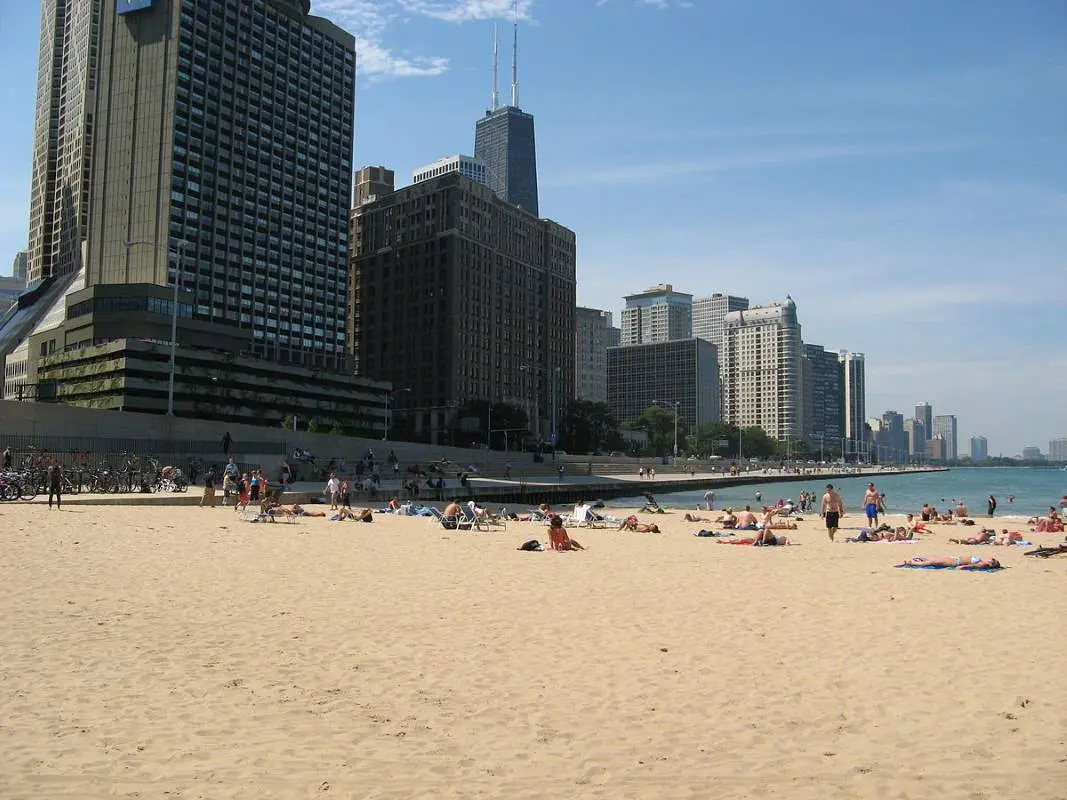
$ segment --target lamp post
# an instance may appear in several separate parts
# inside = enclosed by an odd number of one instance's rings
[[[533,431],[538,447],[538,451],[540,451],[540,446],[541,434],[539,412],[539,383],[535,371],[543,369],[542,367],[535,365],[524,364],[520,366],[520,371],[526,373],[533,379],[534,385],[533,397],[534,411],[534,422]]]
[[[176,345],[179,289],[182,267],[182,257],[184,249],[188,246],[188,242],[184,240],[179,240],[174,248],[149,240],[139,240],[133,241],[127,240],[125,244],[127,255],[133,246],[143,245],[166,251],[170,255],[174,253],[177,257],[175,263],[175,277],[173,290],[170,350],[167,407],[166,413],[169,417],[174,415],[174,385],[176,365]]]

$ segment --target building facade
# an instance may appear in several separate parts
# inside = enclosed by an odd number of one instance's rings
[[[366,166],[356,172],[354,180],[355,189],[353,205],[357,207],[389,195],[395,190],[395,172],[380,166]]]
[[[720,357],[722,365],[722,405],[724,421],[743,428],[759,426],[770,436],[777,439],[801,438],[804,434],[803,405],[803,347],[795,302],[788,296],[784,303],[727,313],[724,322],[724,341]]]
[[[954,415],[941,415],[934,416],[932,421],[933,435],[939,437],[944,440],[945,445],[945,454],[943,458],[946,460],[955,460],[958,456],[957,420]]]
[[[855,454],[864,450],[859,446],[866,438],[865,387],[865,359],[863,354],[846,351],[841,351],[839,357],[843,371],[844,409],[844,435],[847,442],[846,451]]]
[[[93,121],[93,101],[97,75],[98,30],[102,13],[114,15],[116,6],[103,0],[42,0],[30,203],[27,276],[31,283],[51,277],[76,272],[83,264],[83,247],[87,233]]]
[[[621,314],[621,346],[689,339],[692,335],[692,295],[674,291],[672,284],[660,284],[646,290],[625,297],[626,305]]]
[[[462,155],[453,155],[439,160],[426,166],[416,169],[413,173],[413,183],[417,183],[452,172],[456,172],[478,183],[488,185],[486,164],[481,160],[472,156]]]
[[[679,418],[688,429],[720,419],[719,398],[719,365],[715,346],[702,339],[690,339],[613,347],[607,350],[607,388],[608,404],[615,419],[621,424],[637,420],[646,409],[657,403],[671,408],[677,402]]]
[[[612,328],[612,312],[578,306],[575,311],[575,358],[574,395],[577,400],[603,403],[607,401],[607,348],[613,345],[609,332]]]
[[[884,412],[878,422],[878,435],[874,441],[877,448],[876,453],[879,463],[906,463],[909,451],[909,446],[904,427],[904,416],[896,411],[889,410]]]
[[[19,251],[16,255],[13,261],[12,270],[12,278],[22,282],[25,286],[28,282],[28,251]]]
[[[1033,446],[1023,447],[1021,455],[1023,460],[1032,461],[1042,461],[1046,460],[1039,447]]]
[[[922,422],[917,419],[912,418],[904,420],[904,429],[908,450],[909,456],[912,462],[920,462],[927,457],[927,441],[926,434]]]
[[[843,371],[837,352],[827,350],[821,345],[803,344],[803,415],[805,435],[812,446],[818,444],[824,453],[837,451],[844,435],[844,404]]]
[[[982,436],[975,436],[970,438],[969,443],[970,457],[971,461],[977,463],[982,462],[988,459],[988,441],[986,437]]]
[[[513,105],[489,111],[476,124],[474,157],[484,164],[489,187],[503,200],[519,207],[536,217],[539,213],[536,148],[534,116]]]
[[[711,296],[692,300],[691,315],[692,336],[714,343],[718,349],[722,347],[725,315],[730,312],[746,310],[750,307],[749,299],[720,293],[716,293]]]
[[[345,297],[348,265],[348,214],[351,198],[355,63],[354,38],[325,19],[310,16],[308,0],[184,0],[180,2],[131,4],[128,10],[105,3],[99,25],[100,59],[95,96],[87,271],[87,285],[122,283],[174,284],[193,294],[195,316],[250,333],[252,355],[283,364],[342,371],[347,368]]]
[[[1060,463],[1067,463],[1067,438],[1050,439],[1048,450],[1048,460]]]
[[[914,419],[921,423],[927,442],[933,437],[933,423],[932,406],[929,402],[916,403]]]
[[[542,220],[499,198],[492,190],[454,172],[406,187],[352,211],[351,343],[360,375],[395,385],[395,408],[412,418],[422,440],[445,443],[456,408],[472,401],[505,402],[525,408],[534,434],[548,440],[566,402],[574,396],[576,253],[575,233],[552,221]]]

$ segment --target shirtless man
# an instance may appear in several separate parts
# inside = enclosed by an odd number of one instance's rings
[[[746,505],[744,510],[738,514],[735,527],[739,530],[754,530],[757,523],[757,519],[755,515],[751,510],[750,506]]]
[[[845,513],[845,508],[841,496],[834,489],[833,484],[827,484],[826,491],[821,500],[821,513],[824,518],[829,539],[832,543],[838,528],[840,519]]]
[[[873,528],[878,526],[878,511],[880,503],[880,498],[873,482],[868,484],[863,500],[863,503],[869,527]]]

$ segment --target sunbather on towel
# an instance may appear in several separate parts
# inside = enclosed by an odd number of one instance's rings
[[[956,539],[951,537],[948,541],[952,543],[968,545],[980,545],[990,543],[994,538],[996,531],[984,529],[978,535],[970,537]]]
[[[790,540],[784,536],[776,535],[765,528],[755,537],[738,538],[718,540],[717,544],[761,546],[784,546],[790,544]]]
[[[687,512],[684,517],[684,520],[688,522],[704,522],[709,520],[707,519]]]
[[[640,523],[635,515],[630,515],[621,522],[617,530],[626,530],[635,532],[658,533],[662,533],[656,524]]]
[[[973,570],[978,569],[1001,569],[1001,563],[995,558],[984,558],[980,556],[960,556],[936,558],[929,558],[921,556],[916,556],[897,566],[953,568]]]

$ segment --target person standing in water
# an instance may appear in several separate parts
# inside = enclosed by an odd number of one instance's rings
[[[995,497],[991,494],[987,498],[988,515],[990,518],[994,517],[997,506],[997,502]]]

